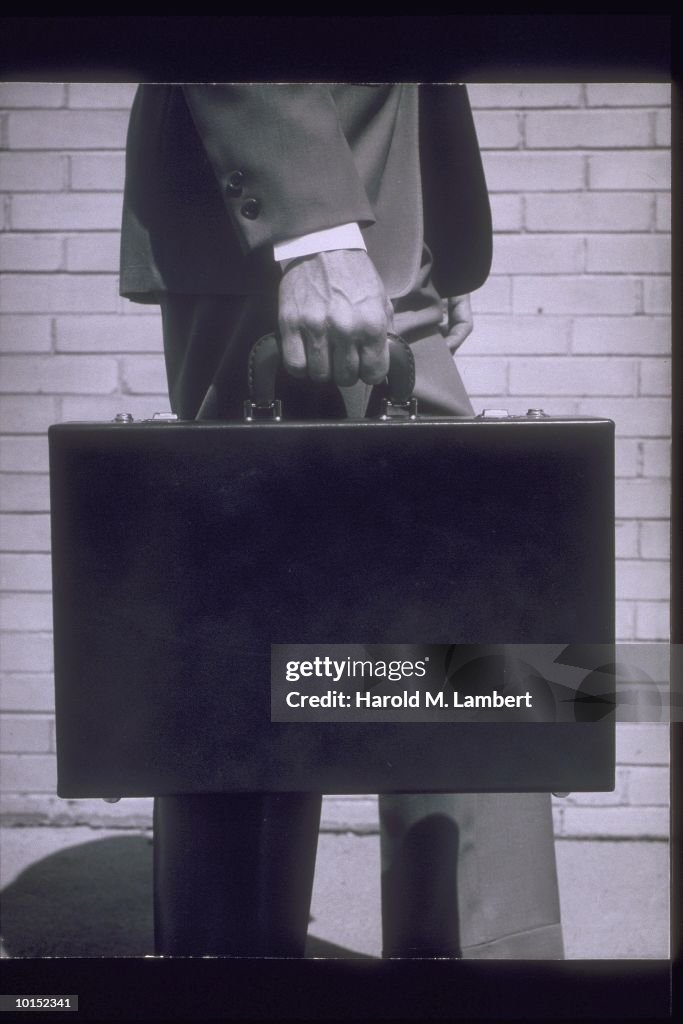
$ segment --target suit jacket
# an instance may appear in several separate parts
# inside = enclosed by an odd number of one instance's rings
[[[121,252],[121,293],[137,301],[156,301],[158,292],[240,294],[268,291],[276,286],[280,271],[272,255],[273,242],[349,221],[360,222],[369,252],[392,299],[406,293],[415,279],[424,240],[434,255],[434,281],[441,294],[463,294],[483,284],[491,261],[491,219],[485,180],[465,87],[444,85],[141,85],[133,104],[128,135]]]

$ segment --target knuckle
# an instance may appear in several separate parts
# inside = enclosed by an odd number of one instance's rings
[[[278,317],[280,329],[283,334],[290,334],[294,332],[298,329],[298,319],[294,311],[290,309],[281,307],[279,313],[279,317]]]
[[[355,332],[355,318],[353,314],[353,310],[349,308],[338,308],[333,311],[330,318],[330,327],[336,335],[346,339],[351,338]]]
[[[364,319],[363,330],[364,335],[372,340],[383,339],[386,337],[387,329],[387,316],[382,311],[378,310],[367,314]]]
[[[317,316],[307,316],[304,322],[304,329],[310,334],[317,338],[325,335],[327,326],[324,318]]]

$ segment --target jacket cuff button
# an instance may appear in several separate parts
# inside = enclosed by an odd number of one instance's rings
[[[261,206],[258,200],[253,198],[248,198],[241,208],[241,214],[247,219],[253,220],[257,218],[260,212]]]
[[[226,192],[233,197],[238,197],[242,194],[243,188],[244,175],[242,171],[236,170],[229,175],[225,188]]]

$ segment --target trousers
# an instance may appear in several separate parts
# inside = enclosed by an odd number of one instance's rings
[[[549,794],[379,794],[378,803],[380,829],[383,956],[552,959],[563,957],[560,908]],[[154,882],[155,948],[159,955],[304,956],[322,799],[320,793],[221,793],[156,797],[154,815]],[[244,296],[160,295],[169,393],[172,409],[182,418],[241,418],[249,347],[278,323],[276,297],[261,295]],[[471,416],[472,407],[439,328],[439,299],[425,287],[409,305],[395,304],[395,328],[412,346],[416,365],[415,394],[424,413]],[[313,387],[292,379],[284,382],[283,409],[289,418],[361,416],[372,399],[367,385],[337,390],[333,385]]]

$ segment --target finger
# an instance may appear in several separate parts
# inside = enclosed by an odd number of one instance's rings
[[[360,363],[358,349],[354,344],[337,340],[333,349],[333,374],[335,383],[340,386],[347,387],[355,383],[359,378],[359,367]]]
[[[394,308],[390,300],[387,297],[385,305],[386,327],[385,334],[394,333]]]
[[[280,322],[280,334],[283,365],[289,374],[296,377],[306,377],[307,369],[306,350],[301,332],[297,329],[285,326]]]
[[[449,331],[445,338],[451,353],[455,353],[470,334],[472,330],[472,324],[464,322],[454,325]]]
[[[378,384],[385,379],[389,371],[389,346],[386,336],[369,344],[358,345],[359,363],[359,373],[360,379],[369,384]]]
[[[323,382],[331,379],[331,368],[330,345],[326,334],[305,330],[304,335],[307,369],[308,376],[314,381]]]
[[[376,319],[366,324],[364,332],[355,338],[359,356],[359,376],[364,382],[372,385],[380,383],[386,378],[389,370],[389,354],[388,335],[393,332],[394,322],[394,311],[391,303],[387,297],[384,303],[384,316],[378,315]]]
[[[472,326],[473,320],[470,295],[465,293],[465,295],[450,297],[448,300],[448,321],[450,327],[460,323],[468,323]]]

